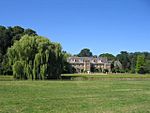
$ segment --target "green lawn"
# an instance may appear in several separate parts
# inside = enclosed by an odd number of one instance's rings
[[[128,113],[126,112],[133,113],[150,113],[150,80],[142,80],[138,81],[134,80],[126,81],[128,80],[108,80],[104,81],[100,80],[93,80],[91,81],[0,81],[0,112],[3,113],[60,113],[117,113]]]
[[[107,74],[99,73],[95,74],[95,73],[93,74],[62,74],[62,78],[66,79],[77,80],[150,80],[150,74],[144,74],[146,75],[142,74],[144,75],[136,74]]]

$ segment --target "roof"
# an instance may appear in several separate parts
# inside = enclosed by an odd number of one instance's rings
[[[92,57],[78,57],[75,56],[67,58],[67,61],[71,63],[75,62],[78,63],[82,63],[86,61],[88,61],[92,63],[107,63],[107,61],[108,63],[107,58],[101,57],[96,58]]]

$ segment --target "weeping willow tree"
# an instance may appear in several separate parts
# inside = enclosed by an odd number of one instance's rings
[[[47,79],[59,79],[60,77],[63,66],[63,57],[61,45],[58,43],[51,42],[46,38],[39,36],[30,36],[26,35],[22,37],[21,40],[15,42],[15,43],[12,47],[8,49],[7,56],[8,54],[9,64],[12,66],[14,78],[19,79],[30,79],[35,80],[40,79],[38,80]]]

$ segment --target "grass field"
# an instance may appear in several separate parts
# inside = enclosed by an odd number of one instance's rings
[[[144,74],[146,75],[142,74],[144,75],[136,74],[106,74],[100,73],[102,74],[98,73],[97,74],[93,73],[95,74],[62,74],[62,78],[66,79],[65,78],[72,80],[150,80],[150,74]]]
[[[150,113],[150,81],[148,80],[109,80],[102,81],[104,80],[72,81],[0,81],[0,113],[56,113],[128,113]]]

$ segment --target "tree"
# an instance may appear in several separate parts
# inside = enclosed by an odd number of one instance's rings
[[[83,49],[82,49],[78,55],[80,57],[92,57],[93,56],[91,51],[89,50],[91,49],[85,48]]]
[[[6,56],[7,57],[6,53],[8,48],[12,46],[15,42],[15,41],[20,40],[22,36],[26,34],[31,35],[37,35],[36,32],[31,29],[25,29],[19,26],[9,27],[0,26],[0,75],[3,74],[8,74],[12,73],[10,72],[11,70],[8,71],[6,70],[11,68],[7,67],[8,66],[6,60],[7,62],[6,58],[7,60]]]
[[[135,73],[136,71],[136,65],[137,57],[137,53],[130,53],[129,58],[131,63],[130,67],[130,71],[131,73]]]
[[[71,57],[72,55],[71,54],[66,52],[67,51],[63,51],[63,68],[62,73],[73,73],[72,70],[73,67],[72,67],[70,63],[67,62],[67,58]]]
[[[144,70],[145,60],[145,56],[143,55],[138,55],[137,57],[136,68],[136,72],[140,74],[144,74],[145,73]]]
[[[13,44],[16,40],[20,40],[20,39],[24,34],[24,28],[23,28],[19,26],[15,26],[12,28],[10,27],[8,28],[11,34],[12,38],[11,43]]]
[[[150,73],[150,60],[145,60],[145,62],[144,69],[145,73]]]
[[[107,59],[112,61],[115,60],[115,56],[111,54],[107,53],[103,53],[105,54],[100,54],[99,57],[103,57],[107,58]]]
[[[14,78],[19,79],[30,79],[34,80],[51,79],[59,79],[62,71],[63,65],[63,56],[61,46],[59,43],[50,42],[49,40],[43,37],[37,36],[32,36],[24,35],[19,41],[15,42],[13,46],[12,47],[8,49],[8,53],[7,53],[9,60],[9,66],[10,64],[13,68],[13,72]]]
[[[121,53],[116,56],[117,60],[119,60],[120,61],[122,65],[122,69],[126,71],[127,72],[129,72],[131,65],[131,63],[129,57],[129,53],[125,51],[121,51]]]

